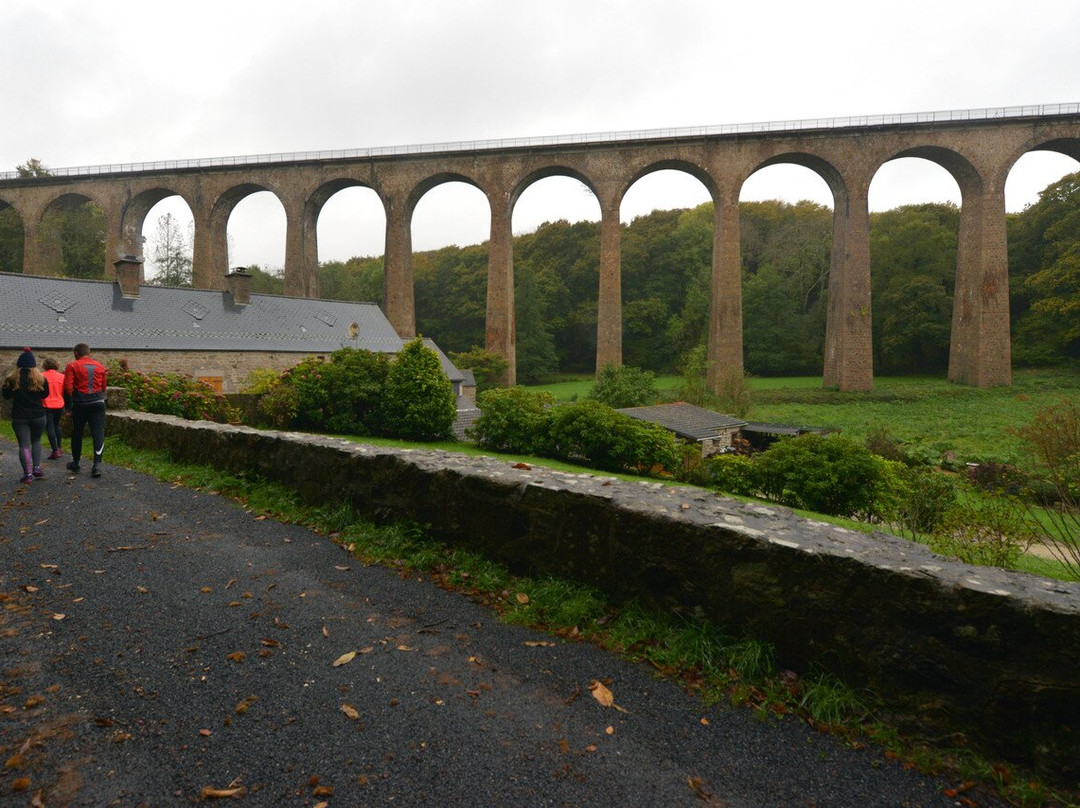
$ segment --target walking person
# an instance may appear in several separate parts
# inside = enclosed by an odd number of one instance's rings
[[[42,363],[43,370],[42,374],[48,383],[48,396],[44,401],[46,419],[45,430],[52,450],[47,459],[59,459],[62,455],[61,419],[64,411],[64,403],[63,388],[64,376],[59,370],[57,361],[50,357],[44,359]]]
[[[79,473],[84,426],[89,425],[93,446],[93,463],[91,469],[91,477],[100,477],[102,457],[104,446],[105,416],[106,368],[90,356],[90,347],[85,343],[79,343],[74,348],[75,361],[67,364],[64,373],[64,395],[71,412],[72,422],[72,434],[70,440],[71,459],[66,468],[74,473]]]
[[[45,428],[45,412],[44,401],[49,393],[49,384],[36,366],[36,359],[30,348],[26,347],[17,360],[15,369],[6,376],[0,388],[0,394],[6,399],[12,399],[11,422],[19,447],[19,456],[23,474],[20,482],[29,483],[45,477],[40,465],[41,453],[41,436]]]

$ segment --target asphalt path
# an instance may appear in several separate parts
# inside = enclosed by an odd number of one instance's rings
[[[22,486],[14,444],[0,439],[0,719],[0,806],[172,806],[219,800],[257,806],[689,806],[854,808],[959,805],[943,791],[958,784],[921,776],[872,749],[854,749],[791,718],[760,720],[752,709],[712,706],[601,649],[500,623],[491,611],[418,575],[362,564],[330,539],[303,528],[257,517],[226,498],[177,487],[106,463],[100,480],[64,471],[64,460],[46,461],[47,479]],[[598,680],[610,690],[615,706],[604,706],[589,687]],[[978,805],[1000,805],[984,793]]]

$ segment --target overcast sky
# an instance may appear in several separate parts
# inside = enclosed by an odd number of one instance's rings
[[[942,110],[1080,102],[1080,3],[1075,0],[885,0],[774,0],[755,4],[709,0],[292,0],[225,0],[160,3],[149,0],[5,0],[0,9],[0,170],[10,170],[34,156],[50,167],[382,146]],[[480,242],[488,237],[487,205],[477,190],[459,185],[438,187],[420,202],[414,222],[414,249]],[[319,222],[320,260],[382,254],[384,218],[373,192],[355,188],[332,198]],[[284,254],[284,212],[265,192],[242,202],[230,223],[231,265],[281,266]],[[911,202],[960,200],[954,181],[941,168],[911,159],[888,163],[871,186],[871,209],[880,210]],[[552,177],[525,192],[514,214],[514,232],[528,232],[547,219],[599,219],[599,206],[579,183]],[[708,199],[702,186],[684,175],[661,171],[633,186],[622,209],[624,221],[655,209],[692,206]],[[806,169],[773,166],[750,178],[741,198],[830,201],[824,182]],[[1046,185],[1080,166],[1059,155],[1031,154],[1019,162],[1006,187],[1008,209],[1021,210]],[[147,236],[163,211],[190,219],[186,206],[163,201],[148,217]]]

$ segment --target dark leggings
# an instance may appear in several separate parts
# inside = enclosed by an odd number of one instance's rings
[[[77,464],[80,459],[84,426],[89,424],[91,436],[93,443],[94,463],[101,462],[104,445],[105,417],[105,405],[103,401],[89,404],[75,405],[72,409],[72,432],[70,443],[72,462]]]
[[[19,445],[19,456],[25,477],[31,474],[32,470],[40,465],[41,451],[40,439],[45,427],[45,416],[40,416],[32,419],[12,419],[12,427]]]
[[[62,436],[60,423],[63,412],[63,408],[51,409],[46,407],[46,419],[45,430],[52,450],[60,449],[62,444]]]

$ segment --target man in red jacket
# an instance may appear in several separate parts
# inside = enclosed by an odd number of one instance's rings
[[[66,467],[74,473],[79,473],[82,441],[84,427],[89,424],[93,445],[94,456],[91,477],[101,477],[101,464],[104,445],[106,375],[106,367],[90,357],[89,345],[80,342],[74,349],[75,361],[67,364],[64,373],[64,393],[65,401],[71,412],[72,422],[72,434],[70,438],[71,460]]]

